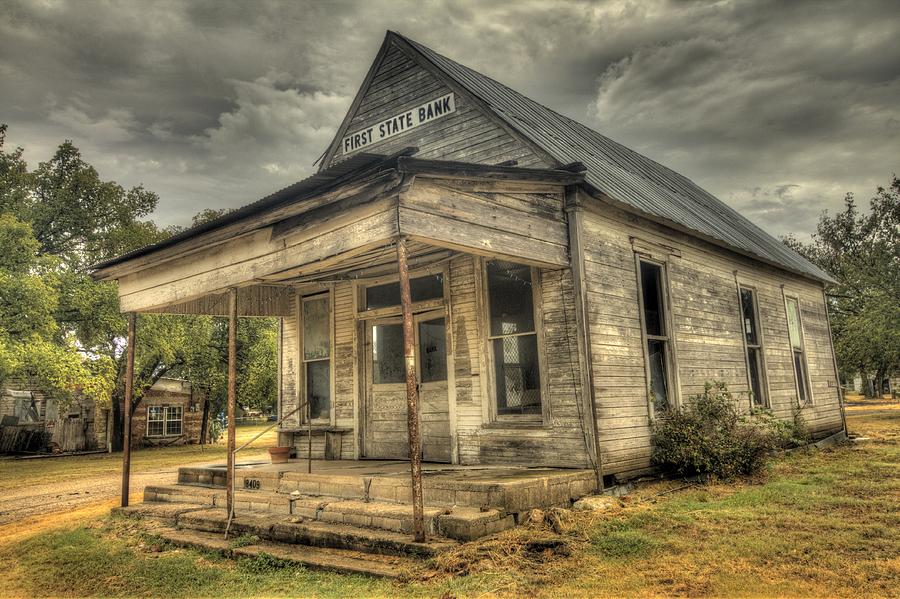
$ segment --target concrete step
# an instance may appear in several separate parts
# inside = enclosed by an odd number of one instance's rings
[[[306,520],[296,516],[282,516],[271,514],[252,513],[237,515],[232,521],[229,533],[235,536],[254,535],[266,540],[289,544],[350,550],[384,555],[430,557],[440,552],[458,545],[458,541],[434,536],[421,543],[415,542],[410,535],[386,530],[366,528],[341,523]],[[179,527],[203,532],[224,534],[227,524],[225,509],[212,508],[184,512],[178,516],[176,522]]]
[[[296,516],[309,520],[379,529],[412,535],[414,529],[413,508],[408,504],[360,500],[321,496],[290,495],[263,491],[237,491],[235,495],[235,513],[269,513]],[[423,514],[426,534],[446,536],[458,540],[467,541],[508,529],[515,525],[514,516],[497,509],[464,507],[466,506],[438,507],[426,505]],[[190,504],[205,507],[225,507],[226,496],[224,491],[181,485],[157,485],[145,487],[144,499],[148,502]]]
[[[234,539],[226,541],[221,534],[206,533],[190,530],[179,530],[171,528],[164,528],[154,532],[160,537],[176,546],[201,549],[215,552],[231,557],[254,557],[265,555],[310,568],[353,574],[362,574],[380,577],[398,578],[402,576],[408,576],[422,566],[411,558],[361,553],[356,551],[293,545],[261,540],[248,545],[235,546]]]

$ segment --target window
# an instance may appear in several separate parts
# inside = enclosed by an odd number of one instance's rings
[[[811,400],[811,395],[805,356],[802,328],[799,304],[797,298],[786,298],[786,304],[789,334],[799,403],[803,405]]]
[[[406,376],[403,340],[403,330],[401,324],[380,324],[372,326],[373,376],[373,383],[378,384],[401,383],[406,382]]]
[[[330,418],[331,401],[330,360],[331,341],[330,328],[330,297],[326,294],[302,299],[302,322],[303,344],[302,356],[306,398],[308,403],[309,417],[313,420],[326,420]]]
[[[446,327],[444,318],[439,318],[426,321],[420,321],[418,325],[418,347],[421,373],[420,378],[420,383],[426,383],[447,380],[446,349]]]
[[[541,414],[541,392],[537,334],[535,325],[534,292],[532,280],[532,270],[529,266],[495,260],[486,264],[489,318],[489,337],[492,348],[496,394],[497,414],[501,416],[517,414]]]
[[[147,437],[178,436],[182,434],[183,407],[179,406],[148,406],[147,419]]]
[[[765,384],[764,380],[765,372],[761,338],[757,322],[757,310],[755,293],[752,289],[740,288],[740,296],[743,331],[747,356],[748,380],[751,393],[751,407],[764,407],[768,401],[765,395]]]
[[[639,261],[640,305],[645,345],[647,349],[647,363],[646,368],[651,402],[654,412],[664,412],[672,406],[672,361],[664,292],[662,267],[654,263]]]
[[[366,310],[370,310],[401,305],[399,281],[365,287],[365,302]],[[410,279],[410,286],[411,302],[417,302],[443,298],[443,273],[438,273]]]

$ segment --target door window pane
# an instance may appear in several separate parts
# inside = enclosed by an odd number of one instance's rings
[[[410,287],[411,301],[416,302],[443,298],[443,273],[438,273],[410,279]],[[366,297],[366,306],[368,310],[400,305],[400,289],[399,282],[393,282],[367,287],[365,291]]]
[[[530,332],[535,331],[531,268],[526,265],[494,260],[487,263],[487,278],[489,295],[490,331],[491,336],[496,336]]]
[[[418,331],[419,337],[419,354],[421,373],[421,382],[426,383],[436,381],[443,381],[447,379],[446,351],[446,331],[444,317],[433,320],[420,322]]]
[[[306,364],[306,392],[309,403],[310,417],[313,419],[328,419],[330,416],[330,360],[321,360],[320,361],[310,362]]]
[[[745,337],[748,345],[758,345],[758,339],[754,301],[754,296],[752,291],[748,289],[740,289],[742,318]]]
[[[666,411],[669,407],[669,394],[667,372],[666,349],[666,341],[648,340],[648,352],[650,371],[650,387],[654,410],[655,412],[660,413]]]
[[[504,337],[493,340],[493,350],[495,366],[495,377],[497,384],[497,414],[541,414],[540,379],[536,335],[521,335],[523,336]]]
[[[665,329],[662,309],[661,270],[659,266],[651,263],[641,262],[640,269],[645,323],[647,334],[655,336],[665,336]]]
[[[374,384],[395,383],[405,383],[405,362],[404,357],[402,324],[384,324],[372,326],[373,376]]]
[[[303,308],[303,332],[304,360],[315,360],[329,357],[330,353],[329,300],[327,295],[320,298],[304,300],[302,304]]]

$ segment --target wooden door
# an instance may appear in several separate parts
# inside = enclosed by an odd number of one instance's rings
[[[366,321],[366,394],[364,442],[364,457],[383,459],[408,459],[409,455],[402,325],[400,318]],[[446,369],[446,332],[443,314],[433,312],[415,316],[414,321],[417,375],[419,383],[420,429],[424,461],[450,462],[450,434],[448,392]]]

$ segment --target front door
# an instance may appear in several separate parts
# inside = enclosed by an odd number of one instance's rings
[[[366,321],[366,391],[364,449],[364,457],[384,459],[408,459],[407,408],[402,323],[400,318]],[[420,431],[424,461],[450,462],[450,435],[447,372],[446,326],[443,311],[414,315],[416,367],[419,391]]]

